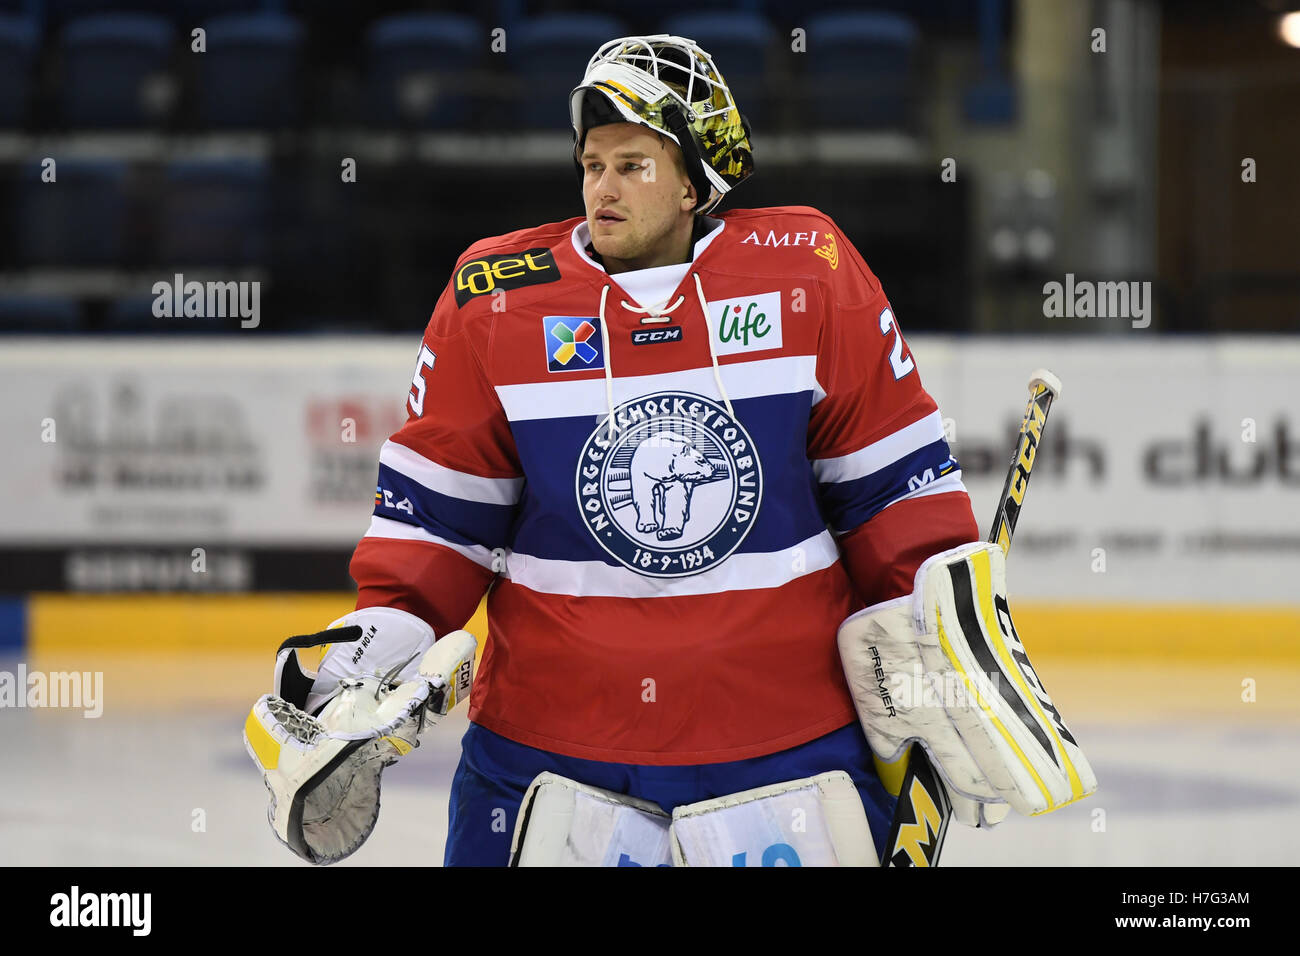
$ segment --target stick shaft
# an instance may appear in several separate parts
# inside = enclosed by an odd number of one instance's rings
[[[987,541],[999,544],[1005,556],[1009,551],[1031,473],[1037,458],[1043,428],[1054,399],[1060,395],[1061,381],[1050,372],[1040,369],[1034,373],[1029,384],[1030,396],[1012,455],[1007,476]]]

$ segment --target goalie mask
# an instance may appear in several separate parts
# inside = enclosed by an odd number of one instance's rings
[[[588,130],[594,126],[624,122],[636,123],[671,138],[681,148],[688,176],[700,199],[694,212],[702,215],[716,208],[726,193],[752,174],[754,166],[749,127],[710,56],[692,40],[663,34],[615,39],[602,45],[588,63],[582,83],[570,93],[570,114],[575,136],[574,157],[580,184],[584,173],[580,157]]]

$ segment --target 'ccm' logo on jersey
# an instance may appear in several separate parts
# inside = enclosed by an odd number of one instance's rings
[[[632,343],[638,345],[682,341],[683,332],[681,326],[672,325],[658,329],[643,329],[635,330],[631,333]]]
[[[715,344],[715,352],[720,355],[775,349],[782,347],[781,314],[781,292],[772,292],[763,294],[706,302],[710,315],[710,325]]]
[[[549,249],[538,247],[519,254],[489,256],[469,261],[458,270],[455,277],[456,299],[459,308],[472,298],[499,290],[506,290],[556,281],[562,277]]]

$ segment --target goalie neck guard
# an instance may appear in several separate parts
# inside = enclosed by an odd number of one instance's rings
[[[701,199],[694,212],[704,215],[716,208],[726,193],[752,174],[754,167],[749,126],[711,57],[691,39],[662,34],[621,38],[605,42],[587,64],[582,83],[570,93],[570,114],[575,137],[573,156],[580,183],[584,172],[580,158],[588,129],[609,123],[628,122],[641,125],[671,138],[681,148],[690,179]]]

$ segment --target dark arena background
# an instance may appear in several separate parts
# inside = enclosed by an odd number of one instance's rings
[[[423,327],[460,254],[477,239],[584,214],[572,163],[567,98],[599,44],[616,37],[663,32],[692,38],[712,55],[752,124],[756,171],[720,208],[812,205],[834,218],[881,280],[929,391],[936,397],[981,524],[991,522],[1034,368],[1048,367],[1063,380],[1008,567],[1017,625],[1043,680],[1092,760],[1102,787],[1093,797],[1036,820],[1014,816],[994,831],[950,828],[943,865],[1250,865],[1300,862],[1300,404],[1300,4],[1254,0],[922,0],[852,4],[806,0],[570,4],[508,0],[479,3],[0,0],[0,692],[0,858],[19,864],[303,865],[275,841],[266,823],[267,794],[239,738],[251,702],[270,689],[275,648],[285,637],[319,629],[354,606],[347,559],[370,521],[379,446],[400,424]],[[385,777],[382,823],[348,865],[441,863],[449,787],[466,721],[462,707]],[[79,699],[31,701],[30,674],[80,674]],[[224,293],[187,306],[187,283]]]

